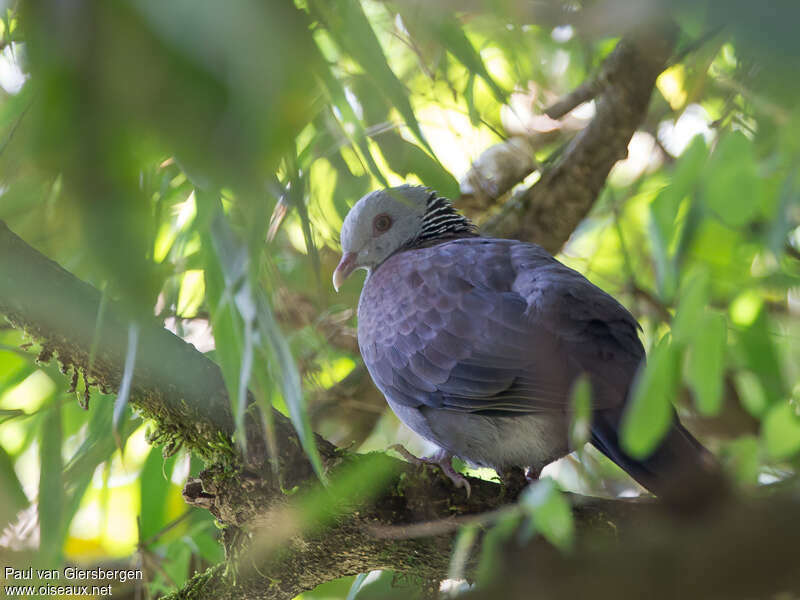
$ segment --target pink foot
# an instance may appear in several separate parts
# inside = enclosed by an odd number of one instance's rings
[[[409,462],[416,464],[430,464],[439,466],[443,473],[450,479],[454,486],[464,488],[468,499],[471,494],[471,486],[465,477],[453,469],[452,462],[453,455],[444,450],[440,450],[429,457],[417,457],[412,454],[401,444],[394,444],[387,449],[397,452]]]

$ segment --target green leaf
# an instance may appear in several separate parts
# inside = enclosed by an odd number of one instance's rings
[[[708,152],[702,136],[697,135],[680,157],[670,182],[654,199],[650,208],[651,212],[650,229],[658,283],[661,296],[666,299],[671,299],[677,287],[678,277],[678,257],[677,252],[683,230],[683,223],[678,218],[683,201],[691,193],[702,174]]]
[[[716,313],[708,313],[699,328],[691,343],[687,357],[687,381],[694,394],[695,402],[700,413],[706,415],[715,415],[721,410],[723,399],[723,380],[725,364],[725,354],[727,339],[727,322],[723,314]]]
[[[800,451],[800,418],[789,403],[783,402],[772,407],[762,422],[762,434],[768,454],[774,459],[780,460],[792,457]]]
[[[417,175],[423,184],[436,190],[446,197],[455,198],[461,193],[457,180],[437,161],[433,159],[418,146],[406,140],[399,134],[392,132],[387,132],[376,137],[376,142],[390,167],[397,173],[405,177],[411,174]]]
[[[681,355],[677,347],[665,335],[650,354],[646,367],[639,372],[634,383],[633,394],[622,420],[620,441],[623,449],[632,457],[640,459],[645,458],[653,452],[668,431],[672,421],[673,412],[672,401],[677,392],[679,380],[679,363]]]
[[[114,409],[112,423],[112,429],[115,437],[120,448],[122,448],[122,443],[120,433],[123,418],[126,414],[126,410],[128,406],[136,361],[136,355],[138,350],[139,328],[139,324],[132,321],[128,327],[128,338],[122,378],[119,391],[114,402]]]
[[[572,388],[571,403],[570,438],[572,448],[579,450],[589,441],[591,434],[591,423],[592,419],[591,400],[591,384],[585,375],[581,375],[576,381]]]
[[[328,525],[344,511],[350,510],[369,501],[384,490],[389,481],[397,475],[396,462],[381,453],[372,453],[365,456],[354,464],[339,469],[335,478],[322,490],[318,488],[305,491],[296,501],[302,521],[301,526],[307,530],[318,530]]]
[[[754,315],[751,322],[746,325],[740,320],[740,328],[734,329],[737,349],[742,361],[757,377],[766,395],[766,399],[769,404],[774,404],[780,402],[785,392],[784,381],[777,350],[773,341],[771,331],[773,326],[760,302],[754,309]],[[742,316],[738,312],[745,312],[741,308],[735,311],[732,304],[731,317],[734,322]]]
[[[390,187],[382,172],[375,162],[367,141],[367,134],[363,124],[358,118],[346,97],[344,89],[338,79],[335,78],[328,68],[323,67],[317,72],[322,84],[329,94],[331,104],[335,105],[340,112],[342,121],[353,128],[353,135],[349,133],[347,127],[340,127],[341,133],[349,139],[351,143],[359,149],[371,174],[385,187]]]
[[[13,462],[11,458],[2,446],[0,446],[0,530],[5,529],[5,526],[16,518],[17,513],[28,505],[29,501],[15,472]]]
[[[62,529],[64,489],[63,482],[61,401],[54,396],[51,400],[51,406],[46,409],[41,423],[40,442],[40,475],[38,495],[38,505],[40,540],[40,546],[45,564],[55,564],[60,560],[63,542]]]
[[[464,526],[460,529],[453,546],[448,572],[448,579],[454,580],[465,579],[466,568],[471,554],[472,549],[477,539],[479,531],[477,526],[469,524]]]
[[[758,212],[762,197],[763,185],[758,173],[753,152],[753,144],[741,131],[731,131],[720,140],[711,158],[704,180],[704,201],[726,225],[739,227],[748,223]]]
[[[114,404],[110,396],[102,395],[96,391],[91,394],[90,404],[90,416],[86,438],[65,465],[63,480],[64,486],[64,508],[62,524],[62,536],[66,536],[69,524],[77,511],[87,489],[98,466],[105,461],[110,459],[117,448],[117,440],[109,433],[112,429],[112,419]],[[122,426],[118,434],[122,447],[128,438],[141,424],[141,418],[132,416],[130,407],[126,409],[127,415],[122,420]]]
[[[500,562],[504,544],[508,542],[519,527],[521,516],[518,512],[514,511],[501,516],[495,524],[484,536],[481,548],[481,552],[475,578],[477,583],[482,586],[490,583],[495,580],[496,574],[501,566]]]
[[[244,424],[247,390],[252,362],[255,309],[248,280],[247,251],[234,240],[224,215],[218,193],[196,190],[198,214],[205,226],[201,233],[205,255],[205,274],[206,290],[216,348],[216,354],[229,395],[239,443],[246,450],[246,436],[244,432]]]
[[[555,484],[554,480],[548,477],[539,480],[528,486],[523,492],[519,501],[519,505],[530,514],[533,528],[540,533],[551,543],[563,551],[571,549],[573,545],[575,532],[572,510],[569,504]]]
[[[215,525],[214,519],[209,513],[205,513],[198,511],[194,511],[198,514],[202,516],[202,520],[190,529],[188,537],[196,547],[196,552],[207,561],[212,564],[222,561],[224,558],[224,551],[217,534],[219,531]]]
[[[444,17],[440,20],[433,19],[433,30],[438,41],[444,44],[448,51],[464,65],[469,73],[479,76],[487,83],[499,104],[503,105],[507,102],[506,94],[490,75],[480,55],[475,49],[456,20],[451,17]]]
[[[167,508],[168,495],[171,487],[171,477],[175,462],[175,455],[165,460],[160,448],[153,447],[150,451],[144,465],[139,478],[140,484],[140,525],[139,534],[140,542],[146,542],[165,527],[168,521]]]
[[[732,472],[737,481],[742,484],[749,485],[756,485],[758,482],[758,477],[760,469],[760,445],[758,439],[754,436],[748,435],[736,439],[726,443],[723,450],[723,455],[728,472]]]
[[[202,234],[206,255],[206,288],[218,358],[231,401],[239,442],[245,448],[244,421],[249,399],[248,391],[255,359],[257,355],[270,365],[270,372],[278,378],[290,417],[303,447],[319,478],[325,481],[322,464],[309,421],[298,370],[287,343],[275,319],[265,294],[255,286],[247,249],[236,238],[224,214],[218,194],[197,190],[198,213],[208,226]]]
[[[355,577],[347,595],[346,600],[355,600],[356,597],[368,574],[366,573],[361,573]]]
[[[701,324],[705,318],[706,309],[710,301],[710,279],[707,269],[701,267],[687,275],[680,294],[680,298],[675,315],[671,325],[672,333],[675,343],[684,344],[693,339],[697,334]]]
[[[280,330],[264,294],[259,292],[258,297],[259,316],[258,325],[262,338],[267,344],[269,352],[275,363],[275,367],[281,375],[280,379],[282,394],[289,410],[289,415],[299,437],[304,450],[321,481],[326,481],[314,434],[310,422],[297,366],[292,356],[287,342]]]
[[[408,98],[408,91],[391,69],[378,39],[359,2],[348,0],[335,0],[329,1],[311,0],[308,5],[313,14],[325,24],[330,35],[377,83],[378,88],[387,101],[397,109],[415,136],[430,154],[435,155],[420,127]]]

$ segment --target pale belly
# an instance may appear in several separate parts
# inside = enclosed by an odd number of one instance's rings
[[[528,414],[516,416],[489,416],[423,407],[419,409],[398,405],[389,401],[390,406],[402,421],[422,437],[473,465],[503,470],[513,466],[520,467],[531,467],[537,472],[546,465],[570,453],[567,416],[549,413]]]

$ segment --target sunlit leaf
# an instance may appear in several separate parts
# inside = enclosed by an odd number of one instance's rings
[[[376,164],[367,141],[367,132],[361,121],[356,115],[346,96],[344,89],[340,83],[327,68],[321,68],[319,74],[321,80],[333,103],[341,113],[343,122],[348,125],[354,130],[352,135],[348,134],[346,127],[342,128],[342,132],[360,151],[371,174],[384,186],[388,188],[388,184],[382,172]]]
[[[96,393],[92,393],[89,405],[90,416],[86,438],[66,463],[63,474],[64,493],[63,506],[64,519],[62,535],[66,535],[69,523],[77,511],[98,465],[109,459],[117,449],[117,439],[111,435],[114,406],[113,398]],[[120,445],[124,446],[125,442],[135,429],[141,425],[141,418],[131,416],[130,407],[127,407],[118,436]]]
[[[346,0],[335,0],[331,2],[323,2],[312,0],[309,4],[313,11],[328,26],[328,31],[338,44],[350,54],[376,82],[380,91],[387,101],[397,109],[415,136],[432,155],[434,154],[423,134],[408,98],[408,91],[391,69],[378,39],[360,4]]]
[[[451,17],[443,17],[439,19],[435,18],[430,21],[439,41],[444,44],[448,51],[464,65],[470,73],[480,76],[487,84],[497,100],[501,105],[506,103],[506,94],[489,73],[481,57],[465,34],[461,26]]]

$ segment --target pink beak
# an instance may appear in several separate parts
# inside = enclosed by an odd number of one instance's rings
[[[338,292],[345,279],[352,273],[356,266],[356,260],[357,254],[354,252],[345,252],[343,255],[333,274],[333,283],[334,289]]]

